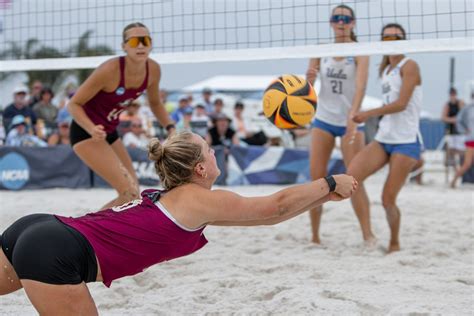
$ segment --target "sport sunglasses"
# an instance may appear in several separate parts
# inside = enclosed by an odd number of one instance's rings
[[[124,42],[128,43],[131,48],[135,48],[138,47],[139,43],[141,43],[146,47],[151,47],[152,43],[152,41],[151,37],[147,36],[142,36],[138,37],[131,37],[129,38]]]
[[[344,24],[349,24],[355,19],[351,16],[347,15],[332,15],[330,19],[330,22],[333,23],[339,23],[341,20],[343,23]]]
[[[402,35],[394,34],[392,35],[383,35],[382,37],[382,41],[391,41],[404,40],[404,37]]]

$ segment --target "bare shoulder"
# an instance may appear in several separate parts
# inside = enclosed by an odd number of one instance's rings
[[[119,58],[117,57],[108,60],[98,66],[91,76],[98,77],[102,79],[113,78],[116,76],[119,71]]]
[[[418,76],[420,73],[419,67],[417,62],[411,59],[410,59],[401,67],[400,71],[402,76],[407,75],[414,75]]]
[[[154,60],[150,58],[149,57],[148,62],[150,71],[157,72],[159,73],[161,71],[161,67],[160,67],[159,63]]]
[[[150,85],[154,85],[154,83],[159,82],[161,77],[161,68],[159,64],[154,60],[150,58],[149,57],[148,61],[150,84]]]
[[[102,71],[106,71],[108,72],[119,69],[120,66],[119,61],[119,57],[115,57],[115,58],[110,59],[101,64],[97,69]]]
[[[414,71],[418,71],[419,69],[418,63],[414,60],[413,59],[409,59],[402,67],[402,71],[405,70]]]

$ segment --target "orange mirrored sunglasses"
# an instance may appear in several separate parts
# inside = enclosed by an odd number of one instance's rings
[[[138,47],[139,43],[141,43],[146,47],[151,47],[152,43],[152,41],[151,37],[147,36],[143,36],[139,37],[131,37],[129,38],[124,42],[128,43],[131,48],[135,48]]]
[[[383,35],[382,37],[382,41],[389,41],[404,40],[403,36],[396,34],[392,35]]]

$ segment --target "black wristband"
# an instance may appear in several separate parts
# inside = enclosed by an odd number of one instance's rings
[[[168,133],[170,129],[175,129],[175,125],[171,123],[172,124],[168,124],[165,128]]]
[[[324,178],[328,184],[329,188],[329,192],[331,192],[335,191],[336,187],[336,182],[333,177],[334,176],[328,176],[324,177]]]

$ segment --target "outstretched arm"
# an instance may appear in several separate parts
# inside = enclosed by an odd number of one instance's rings
[[[270,195],[259,197],[243,197],[232,192],[221,190],[210,191],[206,190],[195,190],[196,197],[191,210],[200,214],[202,224],[227,225],[241,225],[243,221],[245,226],[277,223],[295,216],[305,211],[330,199],[337,200],[349,197],[357,187],[357,182],[352,176],[342,175],[336,175],[334,178],[336,182],[336,187],[335,194],[329,195],[329,187],[325,179],[321,179],[305,184],[293,186]]]
[[[311,205],[306,209],[302,209],[296,212],[290,213],[286,215],[263,220],[245,221],[221,221],[209,223],[209,225],[220,226],[251,226],[270,225],[274,225],[290,219],[299,215],[305,212],[309,209],[319,206],[328,201],[330,201],[330,195],[328,194]]]

